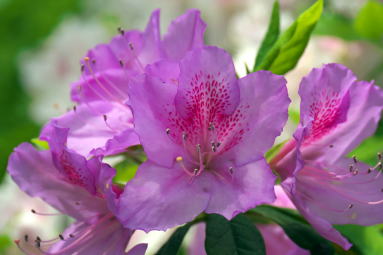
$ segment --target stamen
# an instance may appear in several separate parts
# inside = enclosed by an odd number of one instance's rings
[[[29,238],[30,237],[26,234],[25,236],[24,234],[24,238],[25,242],[28,242]]]
[[[170,128],[166,128],[166,134],[169,135],[170,133]]]
[[[31,208],[31,212],[34,214],[42,216],[54,216],[63,215],[60,213],[45,213],[37,212],[36,210],[32,209]]]
[[[186,167],[183,162],[183,158],[181,156],[177,156],[179,157],[176,157],[176,162],[179,163],[183,171],[189,175],[189,176],[193,176],[192,172],[191,174],[190,172]]]
[[[119,28],[118,26],[117,31],[123,36],[125,32],[124,29],[123,30],[120,26]]]
[[[352,204],[351,203],[348,207],[348,209],[352,209],[354,205]]]
[[[124,63],[123,60],[119,60],[119,63],[122,68],[124,67]]]
[[[64,238],[62,234],[59,234],[59,238],[62,240],[64,240]]]
[[[355,157],[357,156],[352,156],[352,158],[354,162],[354,164],[357,164],[358,162],[357,158]]]
[[[378,161],[380,161],[380,163],[383,159],[382,153],[378,152],[380,153],[377,153]]]
[[[234,172],[234,171],[233,167],[229,167],[229,172],[232,176]]]

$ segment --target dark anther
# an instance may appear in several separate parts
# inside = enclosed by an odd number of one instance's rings
[[[233,174],[233,170],[234,171],[232,166],[231,168],[230,166],[229,170],[230,174]]]
[[[69,234],[70,239],[71,238],[74,238],[74,235],[73,234]]]
[[[170,133],[170,128],[166,128],[166,134],[169,135]]]
[[[103,118],[106,123],[107,119],[107,115],[104,114],[103,117]]]
[[[352,157],[355,164],[359,163],[358,162],[357,158],[355,157],[357,156],[354,156]]]
[[[24,234],[24,238],[25,242],[28,242],[29,238],[30,237],[26,234],[25,236]]]
[[[331,145],[328,146],[331,148],[333,148],[335,146],[331,144]]]
[[[120,27],[118,27],[117,30],[121,35],[124,35],[125,31]]]
[[[353,172],[353,165],[350,165],[349,167],[349,171],[352,172]]]
[[[77,108],[75,104],[73,107],[73,111],[76,112]]]
[[[350,204],[348,208],[349,209],[353,208],[354,205],[352,204]]]
[[[64,238],[62,234],[59,234],[59,238],[62,240],[64,240]]]
[[[38,236],[37,235],[35,242],[41,242],[41,238]]]
[[[383,158],[382,153],[378,152],[380,153],[377,153],[378,160],[381,161],[382,161]]]
[[[121,60],[119,60],[119,65],[122,67],[124,67],[124,62]]]
[[[35,214],[37,212],[33,209],[31,209],[31,212]]]
[[[85,71],[85,67],[82,63],[80,68],[81,72],[84,72]]]
[[[367,172],[368,174],[372,172],[372,168],[368,168]]]

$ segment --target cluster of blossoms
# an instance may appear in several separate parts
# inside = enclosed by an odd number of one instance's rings
[[[125,251],[130,238],[135,230],[164,230],[189,222],[202,213],[218,213],[229,219],[261,204],[272,203],[276,200],[275,190],[283,189],[295,207],[321,235],[347,249],[352,245],[331,224],[350,224],[369,225],[383,222],[383,194],[382,157],[378,155],[378,163],[371,167],[353,158],[346,158],[347,154],[375,130],[383,107],[383,91],[371,83],[357,80],[350,70],[338,64],[329,64],[314,70],[302,80],[299,92],[301,98],[300,123],[293,137],[268,164],[264,156],[282,131],[288,117],[289,98],[284,78],[267,71],[258,71],[238,79],[230,55],[222,49],[204,44],[203,36],[206,26],[197,10],[190,10],[172,22],[166,34],[162,38],[159,29],[159,11],[153,12],[145,31],[125,31],[119,28],[119,34],[109,43],[96,46],[81,60],[81,78],[72,85],[72,99],[77,103],[73,110],[48,122],[41,132],[40,139],[48,142],[49,150],[39,150],[29,144],[22,144],[15,149],[9,160],[8,171],[20,188],[30,195],[39,197],[63,213],[77,220],[54,240],[24,238],[15,242],[27,254],[145,254],[146,244],[139,244],[129,251]],[[130,155],[136,146],[141,146],[148,160],[140,165],[134,178],[122,186],[112,182],[116,171],[102,160],[111,155]],[[275,242],[283,233],[274,227],[260,226],[266,242]],[[280,243],[294,249],[300,249],[288,240]],[[281,185],[275,186],[277,175],[281,180]]]

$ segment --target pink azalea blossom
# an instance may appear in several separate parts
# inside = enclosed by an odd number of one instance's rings
[[[127,183],[118,208],[118,217],[125,226],[149,231],[154,229],[163,230],[189,221],[202,212],[223,214],[228,219],[261,203],[272,202],[275,198],[273,189],[275,178],[262,155],[273,145],[276,136],[280,134],[287,118],[287,109],[289,102],[284,78],[265,71],[257,72],[237,80],[232,60],[228,53],[219,48],[206,46],[189,52],[179,65],[168,61],[162,61],[154,65],[149,66],[145,76],[140,78],[142,82],[130,85],[130,102],[134,115],[135,128],[149,160],[140,166],[134,179]]]
[[[40,138],[50,142],[52,126],[58,126],[64,128],[70,128],[68,138],[68,147],[85,156],[118,154],[130,146],[139,144],[139,140],[133,130],[131,109],[126,106],[128,99],[127,91],[129,82],[136,80],[136,76],[143,73],[147,65],[163,59],[170,61],[178,61],[190,50],[203,45],[203,36],[206,25],[201,19],[199,10],[190,10],[176,19],[170,24],[168,32],[161,41],[159,27],[159,10],[155,10],[152,15],[144,32],[135,30],[127,31],[120,30],[120,34],[112,39],[110,43],[98,45],[89,51],[81,62],[82,79],[72,84],[72,99],[79,103],[74,109],[60,117],[52,119],[45,127]]]
[[[358,81],[352,72],[345,67],[337,64],[329,64],[314,70],[302,80],[299,91],[301,99],[301,118],[299,126],[294,135],[294,139],[286,144],[279,154],[272,160],[271,164],[278,172],[284,181],[282,185],[299,211],[316,229],[323,236],[347,249],[352,245],[333,228],[331,224],[347,224],[370,225],[383,222],[383,217],[381,213],[383,209],[383,176],[381,176],[382,160],[380,156],[378,164],[372,167],[360,162],[355,158],[347,158],[347,154],[375,131],[383,106],[383,92],[371,82]]]
[[[116,254],[144,255],[147,245],[141,244],[133,249],[128,253],[124,253],[130,238],[134,231],[123,227],[113,214],[114,205],[110,201],[117,200],[119,193],[113,190],[111,181],[115,173],[114,169],[101,162],[100,157],[95,157],[89,160],[66,148],[65,144],[68,133],[67,129],[55,128],[53,132],[53,138],[49,145],[51,150],[39,151],[27,143],[20,144],[12,154],[9,161],[8,172],[21,189],[33,197],[39,197],[54,207],[62,213],[73,217],[76,221],[56,238],[49,240],[42,240],[39,236],[34,240],[26,235],[23,240],[16,241],[17,245],[27,254],[65,255],[76,254],[81,255]],[[32,213],[42,216],[53,216],[53,214],[38,212],[32,209]],[[110,198],[109,202],[105,198]]]

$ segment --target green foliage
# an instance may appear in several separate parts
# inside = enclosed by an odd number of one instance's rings
[[[296,66],[308,43],[311,33],[319,19],[321,15],[323,7],[323,0],[319,0],[299,16],[295,22],[283,33],[268,52],[261,62],[254,70],[269,70],[277,74],[285,74]]]
[[[114,183],[124,185],[135,176],[137,170],[139,166],[139,163],[131,158],[127,158],[120,162],[116,165],[114,167],[116,170],[116,174],[113,180]]]
[[[157,255],[175,255],[179,254],[182,242],[185,236],[190,228],[192,224],[193,223],[190,223],[178,228],[172,235],[169,239],[160,249],[156,254]]]
[[[8,235],[0,235],[0,254],[5,254],[6,250],[11,246],[13,242],[12,241]]]
[[[25,49],[37,46],[40,41],[50,33],[62,18],[63,14],[79,10],[80,1],[74,0],[47,1],[43,0],[28,1],[21,0],[4,1],[0,6],[0,15],[1,19],[0,28],[0,33],[3,37],[0,41],[0,87],[1,91],[0,96],[0,114],[1,118],[0,129],[0,182],[4,174],[9,154],[16,145],[37,135],[39,127],[28,117],[28,110],[29,100],[22,88],[19,78],[19,74],[17,70],[17,58],[20,52]]]
[[[289,237],[292,240],[298,245],[303,248],[311,251],[311,254],[329,255],[333,255],[334,251],[331,243],[326,240],[322,237],[309,225],[297,214],[292,210],[264,205],[263,206],[259,206],[251,211],[254,212],[273,221],[282,227],[285,232]]]
[[[358,255],[362,254],[365,255],[381,255],[383,250],[383,225],[377,225],[368,227],[355,225],[340,225],[335,227],[352,242],[354,246],[358,247]]]
[[[317,35],[335,36],[344,40],[349,41],[361,39],[360,35],[355,31],[354,25],[354,21],[350,18],[338,13],[328,12],[330,11],[325,11],[322,16],[314,30],[313,33]]]
[[[266,254],[264,242],[261,234],[255,226],[245,215],[239,215],[230,221],[226,220],[222,215],[212,214],[207,216],[205,248],[208,255],[261,255]]]
[[[373,0],[369,0],[360,10],[358,14],[355,19],[355,28],[358,33],[362,36],[368,39],[377,41],[383,39],[383,4],[381,1]]]
[[[254,67],[254,71],[256,70],[258,66],[262,63],[262,61],[278,39],[280,32],[280,13],[279,2],[275,0],[273,7],[268,28],[268,29],[259,49],[257,55]]]
[[[31,138],[31,142],[37,149],[42,150],[49,150],[49,146],[48,142],[47,142],[43,140],[41,140],[37,138],[33,138],[32,140]]]

